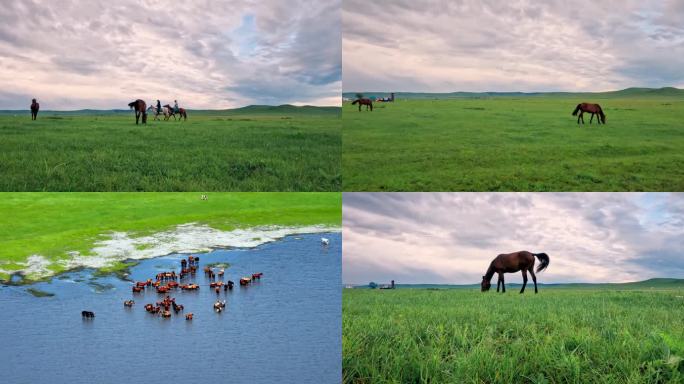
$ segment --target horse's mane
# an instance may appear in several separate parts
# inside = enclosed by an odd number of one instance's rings
[[[574,111],[573,111],[572,115],[575,116],[579,113],[578,112],[581,108],[581,104],[578,104]]]
[[[487,271],[483,277],[483,278],[487,280],[491,280],[495,272],[495,269],[494,264],[496,260],[496,257],[490,264],[487,270]]]

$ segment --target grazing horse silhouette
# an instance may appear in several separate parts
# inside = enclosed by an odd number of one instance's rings
[[[586,113],[591,113],[590,125],[594,117],[594,115],[598,115],[597,120],[599,124],[603,123],[604,125],[606,122],[606,116],[598,104],[582,103],[577,105],[577,106],[571,115],[575,116],[579,114],[577,121],[578,125],[581,118],[582,124],[584,124],[583,113],[588,112]]]
[[[147,119],[146,104],[143,100],[139,99],[136,100],[128,104],[130,108],[135,110],[136,118],[136,125],[138,125],[141,114],[142,116],[142,124],[146,124]]]
[[[549,257],[546,253],[533,253],[526,251],[520,251],[507,254],[499,254],[491,263],[486,273],[482,278],[481,287],[482,292],[489,291],[491,284],[491,280],[495,272],[498,273],[497,293],[500,286],[505,294],[504,273],[509,273],[522,271],[523,279],[523,285],[520,293],[524,292],[527,282],[527,272],[530,272],[535,286],[535,293],[538,293],[536,277],[534,270],[535,256],[541,261],[536,271],[537,273],[547,268],[550,262]]]
[[[361,107],[362,105],[366,105],[366,110],[368,111],[370,107],[370,111],[374,110],[373,109],[373,105],[371,100],[367,98],[358,98],[352,102],[352,105],[359,104],[359,111],[361,111]]]
[[[36,120],[37,119],[37,115],[40,107],[38,102],[37,102],[35,98],[33,98],[32,101],[30,108],[31,112],[32,120]]]

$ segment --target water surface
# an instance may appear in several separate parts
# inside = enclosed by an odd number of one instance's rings
[[[152,290],[142,294],[131,294],[131,283],[112,276],[94,277],[92,269],[66,273],[47,282],[24,287],[0,286],[0,369],[2,381],[8,383],[87,383],[156,382],[287,383],[336,383],[341,381],[341,235],[336,233],[291,236],[251,249],[217,250],[200,256],[200,267],[194,280],[203,287],[198,292],[176,291],[171,295],[196,317],[188,322],[181,315],[166,319],[147,314],[143,308],[144,303],[160,301],[162,297]],[[227,302],[227,310],[219,315],[211,308],[218,295],[209,287],[201,269],[206,263],[229,263],[224,280],[238,281],[239,277],[263,271],[263,279],[246,289],[237,284],[232,292],[221,292],[219,297]],[[131,278],[136,281],[154,277],[157,272],[180,268],[179,260],[187,255],[170,255],[142,261],[131,269]],[[28,288],[54,293],[52,297],[36,297],[28,292]],[[81,310],[95,311],[96,318],[90,322],[81,318]],[[123,308],[123,300],[133,299],[137,302],[132,309]],[[326,247],[320,244],[320,237],[330,238],[330,245]]]

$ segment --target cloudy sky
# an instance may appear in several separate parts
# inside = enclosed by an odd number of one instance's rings
[[[344,0],[343,5],[343,87],[345,91],[422,91],[441,92],[464,91],[603,91],[634,87],[655,87],[672,86],[684,88],[684,0],[645,1],[641,0],[520,0],[510,1],[488,0],[402,0],[384,1]]]
[[[349,284],[366,284],[371,281],[388,282],[393,279],[400,283],[447,283],[464,284],[479,283],[491,260],[499,254],[525,250],[550,254],[550,267],[538,275],[539,282],[547,283],[570,282],[621,282],[642,280],[654,277],[671,277],[684,278],[684,193],[673,194],[659,193],[466,193],[345,193],[343,200],[343,282]],[[518,273],[505,276],[508,282],[522,282],[522,276]]]
[[[0,109],[26,109],[32,97],[38,97],[42,109],[123,108],[135,98],[172,102],[175,98],[186,108],[227,108],[255,104],[284,104],[339,105],[341,88],[341,0],[238,0],[224,1],[98,0],[80,1],[58,0],[3,1],[0,14]]]

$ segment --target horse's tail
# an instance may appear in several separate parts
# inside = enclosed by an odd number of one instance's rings
[[[578,112],[579,112],[581,108],[581,104],[578,104],[574,111],[573,111],[572,115],[575,116],[576,116]]]
[[[537,273],[546,269],[548,266],[550,262],[549,256],[545,253],[536,253],[535,256],[539,259],[540,263],[536,270]]]
[[[354,105],[360,102],[360,99],[356,99],[358,100],[354,100],[352,103],[352,105]]]
[[[597,103],[597,106],[599,110],[599,112],[598,112],[603,124],[605,124],[606,120],[606,116],[604,112],[603,112],[601,107]]]

